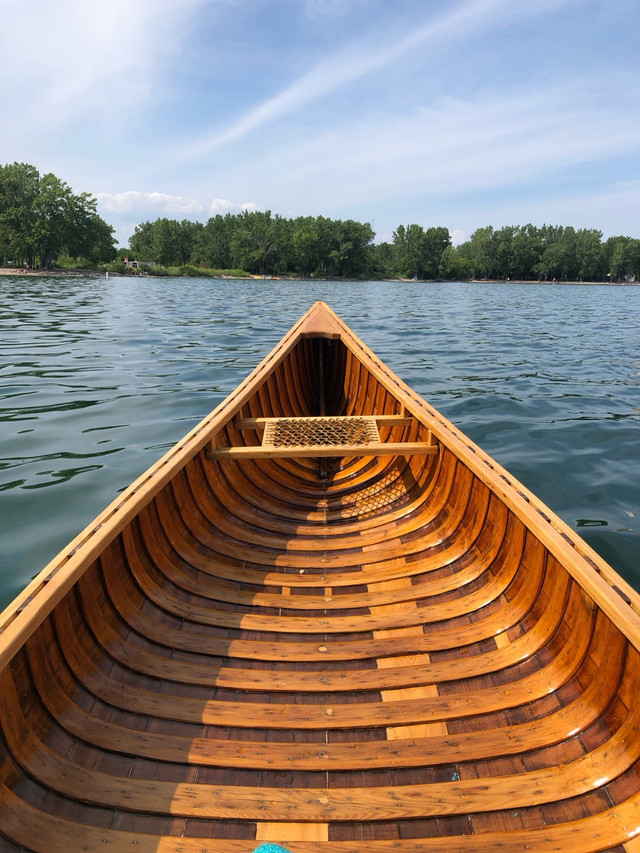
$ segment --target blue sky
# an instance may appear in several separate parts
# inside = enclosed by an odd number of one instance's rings
[[[100,214],[115,227],[120,243],[125,245],[136,223],[161,216],[204,220],[217,213],[267,208],[284,216],[319,215],[371,222],[379,240],[390,239],[397,224],[445,225],[458,243],[482,225],[549,223],[601,229],[606,237],[617,234],[640,236],[640,4],[633,0],[315,0],[0,0],[0,163],[26,162],[98,197]]]

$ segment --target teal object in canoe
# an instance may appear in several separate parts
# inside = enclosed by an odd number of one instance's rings
[[[285,848],[277,844],[273,843],[264,843],[254,850],[253,853],[290,853]]]

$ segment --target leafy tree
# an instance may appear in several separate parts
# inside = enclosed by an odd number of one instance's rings
[[[33,267],[35,258],[35,247],[34,242],[35,234],[36,204],[40,187],[40,175],[33,166],[20,162],[0,167],[0,250],[5,257],[10,257],[19,265],[27,264]]]
[[[576,232],[575,245],[578,279],[592,281],[601,279],[604,269],[604,257],[602,245],[602,232],[594,229],[581,229]]]
[[[35,266],[37,259],[45,269],[63,252],[70,256],[92,257],[98,260],[110,260],[114,255],[113,230],[96,214],[96,200],[87,193],[75,195],[67,184],[51,173],[40,176],[35,168],[27,164],[14,163],[0,168],[0,248],[3,255],[11,254],[17,263]]]
[[[431,227],[425,230],[419,225],[412,224],[406,227],[401,224],[393,233],[393,242],[396,254],[396,268],[399,273],[406,277],[425,279],[435,279],[439,276],[443,253],[450,244],[450,237],[448,229],[443,227]]]
[[[469,251],[468,256],[472,266],[472,278],[487,278],[491,277],[496,265],[496,240],[493,227],[487,226],[476,230],[471,236],[469,243]]]
[[[271,211],[257,212],[251,212],[245,211],[241,216],[233,232],[230,242],[231,253],[234,267],[240,268],[260,274],[268,274],[270,270],[270,264],[273,260],[278,249],[277,235],[278,217],[272,218]]]
[[[603,267],[608,273],[612,281],[620,281],[628,276],[632,276],[640,280],[640,240],[623,236],[616,236],[608,239],[603,246]]]
[[[440,273],[440,269],[444,252],[451,246],[451,239],[448,229],[444,227],[430,227],[425,232],[423,242],[423,266],[425,278],[434,279],[438,277]]]
[[[465,280],[471,278],[472,263],[470,259],[465,257],[453,247],[450,245],[443,251],[439,269],[439,278],[452,281]]]
[[[396,250],[394,244],[386,242],[382,242],[371,247],[370,260],[372,274],[382,278],[390,277],[395,274],[396,264]]]

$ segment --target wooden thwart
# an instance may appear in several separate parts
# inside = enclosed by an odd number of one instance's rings
[[[398,415],[379,415],[381,416],[335,417],[263,418],[242,419],[235,425],[240,429],[264,429],[262,444],[258,446],[212,447],[205,452],[208,459],[219,459],[274,458],[399,455],[436,455],[439,447],[430,440],[426,442],[380,442],[377,425],[391,426],[408,425],[413,419]]]

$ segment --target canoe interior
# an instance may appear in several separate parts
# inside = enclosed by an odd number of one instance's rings
[[[89,559],[73,553],[5,618],[0,644],[21,635],[0,675],[0,850],[57,853],[79,850],[158,852],[253,851],[262,841],[278,841],[292,851],[627,851],[640,851],[640,720],[637,598],[617,579],[625,599],[600,578],[596,556],[563,558],[562,530],[539,536],[541,509],[489,465],[481,477],[471,449],[461,453],[444,420],[425,408],[324,305],[316,305],[256,374],[181,451],[184,458],[168,480],[147,489],[123,521],[106,522],[105,546]],[[379,425],[380,441],[437,444],[436,454],[225,459],[210,458],[216,448],[259,446],[263,428],[238,426],[255,418],[398,416]]]

